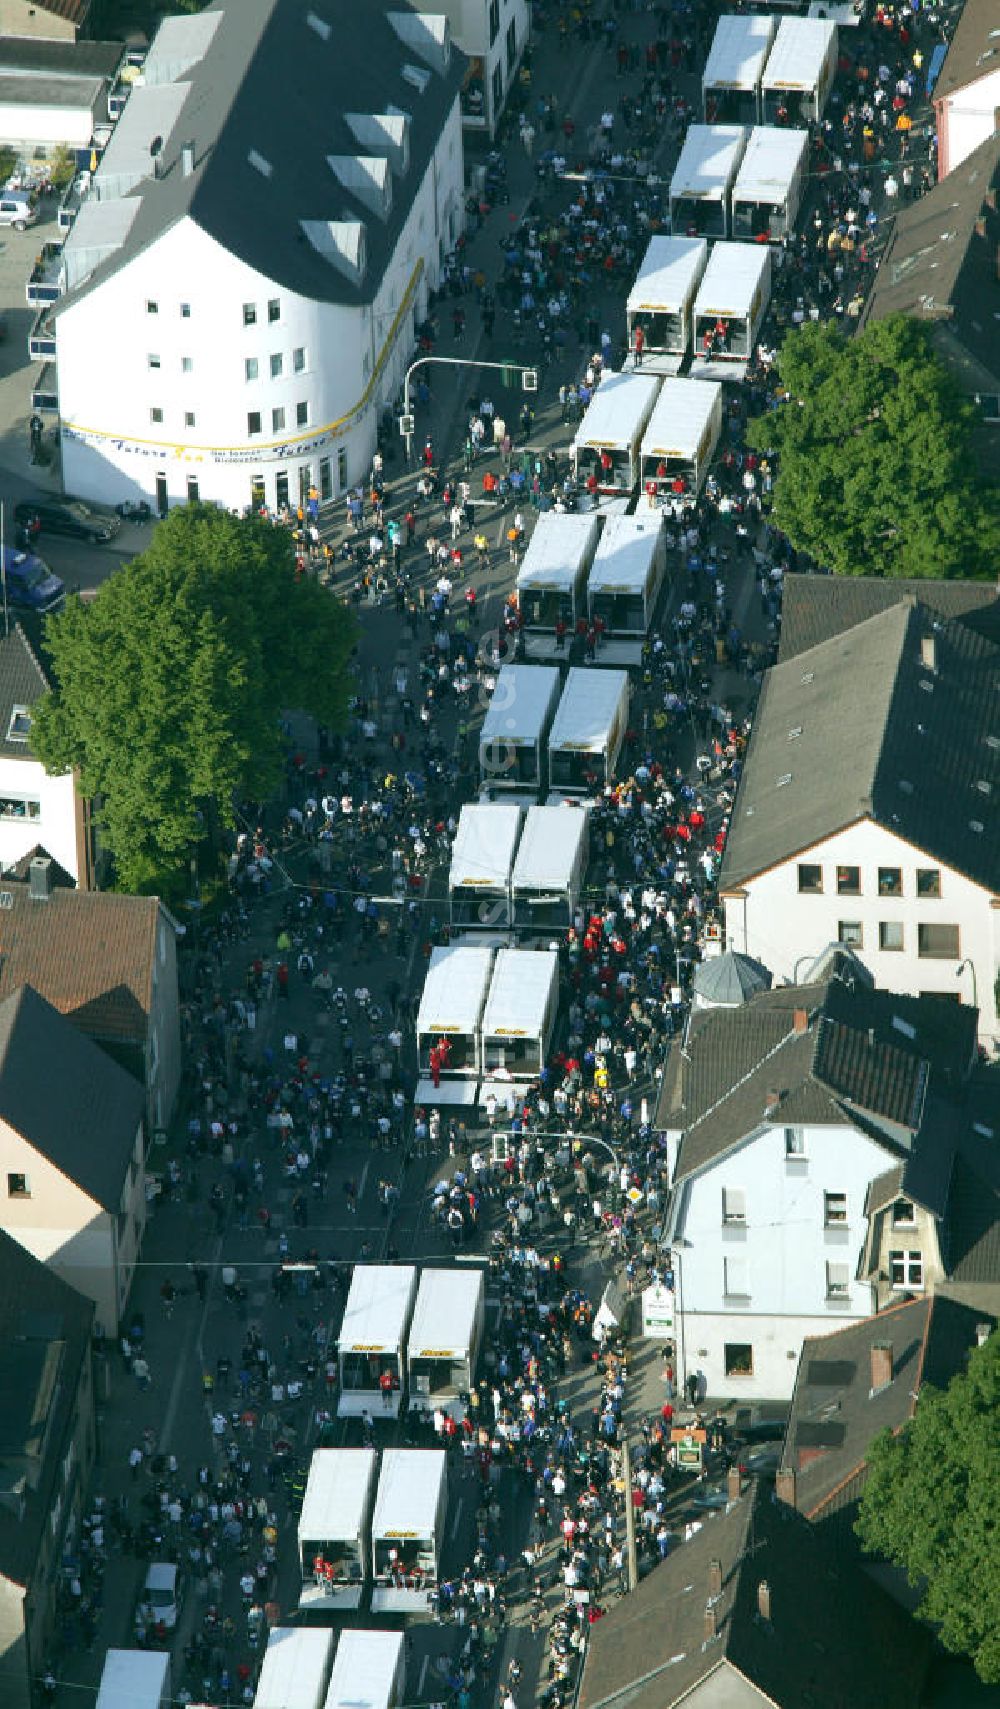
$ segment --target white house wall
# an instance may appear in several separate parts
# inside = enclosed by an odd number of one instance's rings
[[[105,503],[142,497],[155,502],[158,474],[165,478],[169,503],[187,501],[193,480],[198,497],[241,510],[251,503],[253,478],[262,477],[266,505],[275,507],[279,472],[287,476],[290,503],[299,503],[300,483],[322,485],[322,461],[329,460],[330,498],[366,477],[373,451],[380,407],[395,398],[414,347],[414,326],[461,230],[463,177],[460,117],[456,100],[373,305],[356,308],[305,299],[265,278],[231,255],[186,217],[134,260],[73,303],[56,320],[64,488]],[[257,304],[257,325],[243,326],[243,303]],[[249,411],[260,411],[262,433],[249,436]],[[247,382],[244,363],[251,356],[258,361],[258,379]],[[282,355],[282,377],[270,378],[271,354]],[[285,430],[272,429],[273,409],[285,408]],[[305,371],[292,370],[295,349],[305,350]],[[268,302],[280,302],[279,322],[268,322]],[[307,426],[296,425],[296,405],[308,407]],[[107,361],[109,328],[114,328],[116,359]],[[152,409],[162,409],[162,424],[151,421]]]
[[[0,868],[7,869],[15,864],[36,845],[41,844],[52,857],[79,882],[79,855],[77,839],[77,811],[72,773],[49,777],[36,761],[2,757],[0,761]],[[39,804],[37,817],[8,818],[5,804],[22,801]]]
[[[780,1399],[791,1395],[802,1340],[871,1314],[871,1289],[854,1279],[866,1236],[865,1199],[870,1182],[892,1164],[891,1155],[850,1126],[806,1127],[803,1156],[786,1157],[784,1127],[769,1127],[688,1181],[676,1235],[679,1240],[679,1308],[683,1322],[682,1370],[688,1375],[697,1370],[710,1396]],[[749,1343],[753,1348],[753,1375],[726,1375],[725,1343]],[[847,1295],[827,1298],[828,1264],[848,1267]],[[846,1195],[846,1220],[826,1226],[826,1193]],[[724,1208],[736,1193],[744,1195],[745,1224],[724,1222]],[[726,1293],[739,1265],[745,1266],[745,1295]]]
[[[974,986],[968,969],[958,975],[958,964],[967,958],[973,964],[980,1015],[979,1041],[994,1053],[1000,1043],[994,984],[1000,960],[1000,907],[994,905],[990,893],[871,821],[863,821],[838,833],[725,895],[726,948],[757,957],[773,972],[776,983],[802,975],[809,962],[840,936],[841,923],[862,924],[862,944],[855,950],[881,988],[913,995],[931,991],[972,1003]],[[918,925],[946,923],[959,926],[959,956],[947,960],[918,956]],[[798,865],[819,864],[824,869],[822,894],[799,894]],[[940,898],[921,898],[916,895],[916,869],[939,869],[942,889]],[[902,896],[886,897],[878,895],[878,867],[900,867],[902,874]],[[862,892],[859,896],[837,894],[837,867],[859,866]],[[903,951],[880,950],[879,925],[884,921],[902,924]]]
[[[1000,106],[1000,68],[948,96],[942,103],[939,176],[943,177],[957,168],[980,144],[995,133],[997,110]]]
[[[84,103],[78,106],[50,106],[0,102],[0,143],[50,149],[60,144],[82,148],[90,145],[96,125],[107,122],[105,86],[102,81],[100,92],[92,108]]]

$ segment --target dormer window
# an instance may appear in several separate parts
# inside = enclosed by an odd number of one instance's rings
[[[11,712],[7,736],[7,742],[27,743],[30,733],[32,722],[31,711],[23,705],[14,705]]]

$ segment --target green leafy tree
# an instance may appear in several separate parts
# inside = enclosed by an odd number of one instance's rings
[[[873,1442],[868,1458],[869,1472],[855,1528],[866,1552],[878,1554],[905,1568],[911,1584],[923,1592],[918,1614],[936,1627],[946,1649],[971,1658],[982,1681],[1000,1682],[1000,1532],[997,1521],[1000,1472],[1000,1334],[994,1333],[985,1345],[971,1354],[967,1371],[955,1377],[945,1391],[922,1388],[915,1415],[899,1434],[884,1433]]]
[[[296,579],[292,544],[286,531],[202,504],[176,509],[157,527],[148,549],[104,583],[91,603],[74,600],[46,626],[54,689],[36,707],[31,737],[34,750],[50,772],[78,767],[82,791],[101,800],[102,832],[115,858],[117,881],[124,890],[176,892],[191,851],[219,826],[234,823],[234,796],[268,797],[282,777],[281,715],[292,708],[308,712],[333,729],[342,724],[349,690],[347,667],[357,634],[354,616],[313,579]]]
[[[49,175],[53,184],[58,191],[64,191],[74,177],[77,170],[75,156],[66,144],[62,143],[55,148],[49,163]]]
[[[773,499],[773,519],[796,547],[840,574],[910,577],[992,577],[1000,550],[1000,505],[997,488],[979,476],[972,444],[977,415],[961,395],[931,344],[927,327],[901,314],[872,324],[850,339],[833,323],[807,323],[787,334],[777,362],[787,399],[774,411],[751,422],[748,438],[755,449],[779,454]]]

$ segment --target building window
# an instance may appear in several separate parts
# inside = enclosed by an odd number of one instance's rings
[[[280,299],[269,299],[267,309],[268,321],[271,325],[279,322],[281,313],[280,304]]]
[[[331,466],[329,458],[322,458],[319,465],[320,477],[320,497],[322,503],[332,500],[333,495]]]
[[[960,930],[958,924],[918,924],[918,957],[926,959],[949,959],[956,960],[960,958]]]
[[[881,951],[890,952],[901,952],[904,947],[904,930],[902,922],[894,921],[884,921],[879,923],[879,947]]]
[[[901,868],[896,867],[878,867],[878,895],[885,897],[900,897],[903,892]]]
[[[181,369],[182,373],[191,373],[193,370],[193,360],[188,356],[181,357]]]
[[[515,69],[517,56],[517,45],[515,24],[513,20],[509,24],[506,37],[506,58],[508,75],[512,75]]]
[[[848,1264],[827,1262],[825,1267],[826,1271],[826,1296],[828,1300],[845,1299],[849,1298],[850,1278],[850,1273]]]
[[[191,307],[189,303],[183,302],[180,305],[180,317],[187,319],[191,317]]]
[[[255,303],[243,303],[243,323],[244,327],[256,325],[257,319],[257,309]]]
[[[299,401],[296,405],[296,422],[297,426],[302,427],[308,425],[308,403],[305,401]]]
[[[23,1173],[8,1173],[7,1182],[8,1198],[31,1198],[29,1177]]]
[[[153,300],[146,300],[146,310],[147,314],[154,315],[158,313],[158,303]]]
[[[196,424],[195,412],[186,411],[184,415],[185,428],[194,428]]]
[[[940,869],[916,869],[916,891],[918,898],[937,899],[941,898],[941,876]]]
[[[248,436],[254,436],[261,434],[261,413],[258,411],[250,411],[247,417],[247,426]]]
[[[733,1343],[725,1343],[724,1348],[724,1367],[726,1377],[753,1377],[753,1353],[751,1344]]]
[[[186,479],[187,501],[190,503],[195,503],[199,501],[200,493],[198,478],[189,474]]]
[[[722,1192],[722,1202],[723,1224],[729,1226],[744,1226],[746,1222],[746,1195],[744,1189],[730,1188],[724,1188]]]
[[[270,370],[270,376],[272,379],[281,378],[283,371],[283,355],[279,352],[271,353],[269,360]]]
[[[283,407],[276,407],[272,409],[272,432],[277,433],[284,431],[285,425],[285,411]]]
[[[859,866],[853,865],[837,866],[837,890],[839,895],[861,895],[861,870]]]
[[[245,359],[245,381],[252,382],[257,380],[259,368],[257,357],[249,357]]]
[[[152,370],[159,370],[161,366],[161,360],[159,355],[154,353],[147,354],[147,367]]]
[[[490,0],[488,17],[489,21],[489,44],[491,48],[496,42],[500,27],[500,0]]]
[[[748,1264],[746,1259],[742,1257],[731,1258],[727,1256],[724,1260],[724,1292],[727,1298],[749,1298]]]
[[[855,921],[839,921],[838,926],[838,941],[845,946],[855,949],[863,949],[863,927],[861,922]]]
[[[895,1289],[923,1288],[923,1274],[922,1253],[918,1250],[900,1250],[890,1250],[889,1257],[889,1273],[891,1286]]]
[[[499,114],[503,103],[503,77],[501,65],[498,63],[494,68],[492,79],[492,87],[493,109],[495,114]]]
[[[797,870],[798,888],[799,894],[822,894],[823,888],[822,866],[815,864],[805,863],[807,864],[799,864]]]
[[[150,410],[150,420],[152,424],[161,424],[163,420],[163,411],[161,407],[153,406]]]
[[[916,1227],[915,1207],[913,1202],[902,1198],[895,1201],[892,1208],[892,1227]]]
[[[293,371],[296,373],[304,372],[306,367],[306,355],[304,347],[295,347],[292,353]]]
[[[800,1157],[805,1155],[804,1138],[804,1130],[800,1127],[786,1127],[784,1131],[785,1157]]]
[[[38,800],[17,796],[0,796],[0,819],[15,821],[40,819],[40,804]]]
[[[16,743],[27,742],[30,733],[32,720],[30,710],[25,706],[17,704],[12,706],[6,741]]]
[[[337,472],[338,490],[342,491],[348,485],[348,468],[346,448],[342,445],[337,447]]]
[[[847,1197],[845,1193],[837,1192],[824,1192],[824,1225],[829,1228],[847,1224]]]

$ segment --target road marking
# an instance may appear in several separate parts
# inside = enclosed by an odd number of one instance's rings
[[[455,1541],[457,1537],[464,1503],[464,1498],[460,1497],[457,1505],[454,1519],[451,1531],[451,1540]]]
[[[360,1202],[364,1195],[366,1182],[370,1164],[370,1158],[365,1164],[362,1173],[358,1189],[356,1202]]]
[[[427,1673],[429,1668],[430,1660],[430,1655],[426,1654],[423,1659],[419,1676],[417,1688],[417,1697],[422,1698]]]

